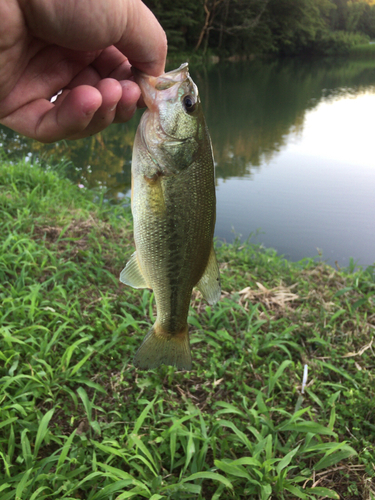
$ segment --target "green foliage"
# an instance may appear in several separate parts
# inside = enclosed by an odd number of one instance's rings
[[[314,52],[315,46],[318,41],[328,30],[326,19],[328,10],[334,7],[329,1],[301,0],[297,1],[281,0],[270,0],[267,13],[268,17],[267,23],[271,30],[275,46],[280,54],[285,55],[296,55],[308,52]]]
[[[320,40],[317,49],[322,55],[332,56],[339,55],[348,55],[353,47],[358,45],[365,44],[370,47],[369,43],[369,38],[362,33],[355,32],[339,31],[326,33]]]
[[[169,52],[182,52],[193,45],[199,34],[200,27],[204,21],[204,11],[200,2],[187,2],[184,0],[147,0],[145,3],[153,12],[167,33]]]
[[[188,3],[181,0],[147,0],[147,4],[155,14],[166,31],[170,53],[187,53],[198,50],[204,55],[215,53],[225,57],[235,54],[268,54],[293,56],[311,54],[328,56],[346,54],[352,45],[358,43],[358,36],[362,35],[362,41],[375,37],[375,3],[362,0],[358,1],[338,0],[202,0]]]
[[[375,44],[363,44],[365,45],[357,44],[359,45],[352,46],[349,51],[349,56],[357,61],[360,60],[368,60],[375,59]]]
[[[195,369],[187,374],[165,366],[149,372],[136,371],[130,361],[155,313],[152,293],[147,290],[136,291],[120,284],[117,277],[132,250],[130,209],[104,203],[102,196],[79,189],[53,172],[23,162],[13,165],[4,162],[0,167],[0,358],[0,491],[2,500],[49,500],[53,499],[118,500],[129,498],[168,499],[290,499],[349,498],[354,490],[361,499],[371,494],[374,477],[375,430],[375,401],[373,365],[374,294],[375,288],[374,269],[340,272],[311,260],[292,264],[277,255],[275,251],[239,241],[216,248],[222,270],[223,298],[215,308],[209,307],[195,294],[189,317]],[[303,395],[301,389],[303,365],[308,364],[310,373]],[[322,480],[315,487],[314,474]]]

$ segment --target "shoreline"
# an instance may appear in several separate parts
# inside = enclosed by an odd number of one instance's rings
[[[233,63],[251,61],[258,59],[265,60],[310,60],[319,60],[354,59],[361,58],[370,60],[375,58],[375,41],[368,42],[370,43],[353,45],[348,49],[347,53],[337,54],[310,54],[288,55],[282,55],[262,53],[241,54],[223,55],[210,53],[206,54],[191,52],[181,52],[183,53],[174,52],[170,53],[167,58],[167,65],[178,64],[183,60],[193,64],[206,64],[213,65],[228,62]]]

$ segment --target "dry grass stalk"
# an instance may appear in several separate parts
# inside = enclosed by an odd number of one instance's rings
[[[245,288],[239,292],[240,296],[240,303],[245,306],[247,300],[253,303],[262,303],[267,309],[272,311],[289,309],[291,307],[287,304],[300,299],[299,295],[291,292],[291,289],[297,285],[293,285],[288,287],[282,285],[269,289],[259,282],[255,282],[259,290],[254,290],[249,287]]]

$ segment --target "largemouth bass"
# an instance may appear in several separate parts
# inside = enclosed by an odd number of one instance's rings
[[[187,62],[176,70],[154,77],[135,71],[135,79],[141,89],[142,95],[148,109],[144,112],[135,137],[132,162],[132,199],[131,204],[134,222],[135,252],[120,275],[121,282],[136,288],[151,288],[154,292],[157,309],[157,319],[135,355],[134,365],[142,369],[155,368],[161,364],[174,365],[179,369],[191,370],[191,357],[187,319],[192,290],[196,285],[210,305],[219,301],[221,291],[219,271],[213,246],[216,206],[212,147],[196,86],[189,75]]]

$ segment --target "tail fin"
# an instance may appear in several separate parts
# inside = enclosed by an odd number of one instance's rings
[[[188,325],[182,332],[175,334],[165,333],[156,322],[147,334],[137,352],[134,359],[134,365],[141,369],[150,369],[155,368],[162,364],[173,365],[182,370],[190,370],[192,365],[191,360],[191,355],[189,342]]]

